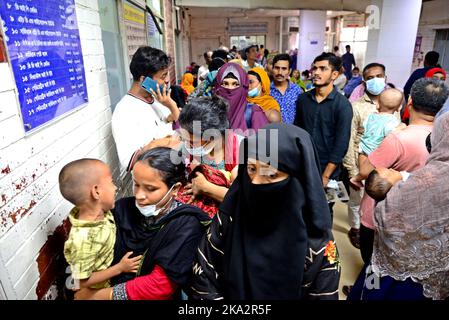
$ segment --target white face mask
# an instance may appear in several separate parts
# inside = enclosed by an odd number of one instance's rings
[[[205,148],[204,146],[197,147],[193,148],[188,147],[186,143],[184,143],[184,147],[189,154],[193,156],[202,156],[200,157],[207,155],[213,150],[214,146],[212,143],[211,146]]]
[[[173,185],[170,189],[164,196],[157,204],[148,205],[144,206],[139,206],[136,199],[135,206],[136,204],[136,206],[143,216],[147,217],[156,216],[163,210],[165,206],[158,209],[157,208],[158,205],[162,202],[163,202],[167,195],[169,195],[175,185]]]
[[[386,83],[385,78],[376,78],[378,77],[366,81],[366,85],[367,91],[376,96],[381,94],[385,88]]]

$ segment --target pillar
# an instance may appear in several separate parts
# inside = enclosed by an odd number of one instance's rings
[[[389,82],[393,83],[397,87],[402,89],[410,75],[413,61],[413,56],[421,10],[422,0],[375,0],[367,10],[370,15],[367,20],[369,29],[368,38],[367,50],[365,58],[365,63],[378,62],[386,65],[386,74]]]
[[[297,64],[299,70],[302,71],[310,69],[311,64],[315,58],[315,57],[323,53],[326,27],[326,11],[306,10],[300,10],[299,29],[299,50]]]

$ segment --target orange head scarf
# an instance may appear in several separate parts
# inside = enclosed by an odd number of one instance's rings
[[[188,94],[191,94],[195,89],[193,85],[194,79],[193,75],[191,73],[187,73],[183,75],[181,85],[182,88],[187,91]]]
[[[261,107],[265,111],[272,109],[274,109],[280,112],[280,107],[278,103],[274,98],[270,96],[270,80],[268,75],[264,69],[259,67],[256,67],[250,70],[258,74],[261,80],[262,91],[262,95],[254,98],[247,97],[248,102],[255,104]]]

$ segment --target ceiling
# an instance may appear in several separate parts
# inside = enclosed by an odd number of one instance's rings
[[[252,9],[288,9],[292,10],[305,9],[317,10],[348,11],[365,12],[367,6],[371,4],[372,0],[236,0],[229,0],[225,2],[221,0],[175,0],[175,4],[178,6],[189,7],[211,7],[216,8],[218,7]]]

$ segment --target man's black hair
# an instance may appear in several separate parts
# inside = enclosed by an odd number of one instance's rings
[[[439,57],[440,56],[438,52],[434,51],[429,51],[425,56],[424,62],[429,66],[432,67],[436,67],[438,63]]]
[[[316,62],[323,61],[327,61],[330,63],[328,64],[332,66],[333,71],[338,71],[341,69],[342,65],[342,59],[331,53],[322,53],[322,54],[316,57],[313,62],[315,64]]]
[[[365,74],[366,71],[370,69],[375,67],[379,67],[383,69],[384,75],[386,71],[386,69],[385,65],[378,63],[374,62],[374,63],[367,64],[364,68],[362,74]]]
[[[273,60],[273,66],[279,61],[288,61],[289,63],[289,70],[291,67],[292,63],[290,55],[287,54],[287,53],[283,53],[275,56]]]
[[[225,50],[221,49],[216,49],[218,50],[214,50],[212,55],[212,59],[216,58],[220,58],[224,60],[228,59],[227,58],[228,53]]]
[[[139,81],[141,76],[148,77],[146,76],[152,77],[156,73],[161,70],[168,68],[171,62],[171,58],[167,56],[164,52],[156,48],[153,48],[148,46],[144,46],[139,48],[135,53],[132,58],[130,65],[130,71],[133,77],[133,81]]]
[[[411,89],[410,96],[411,96],[413,109],[426,115],[435,116],[441,109],[448,98],[449,94],[449,89],[443,81],[437,79],[429,78],[423,78],[416,80]]]

